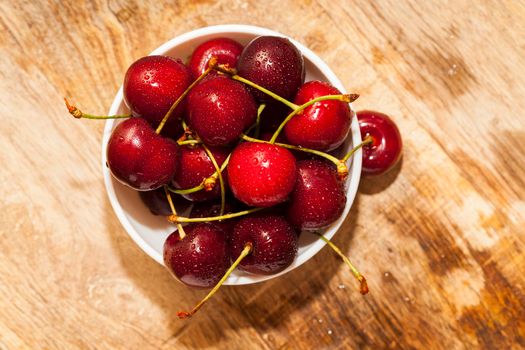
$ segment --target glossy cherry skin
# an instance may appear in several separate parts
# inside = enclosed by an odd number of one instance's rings
[[[142,117],[148,121],[155,129],[171,107],[171,106],[186,89],[192,81],[191,75],[188,68],[179,60],[166,56],[146,56],[134,62],[128,69],[126,73],[123,86],[124,100],[134,116]],[[164,128],[169,132],[162,134],[168,136],[175,137],[175,133],[179,130],[180,119],[185,107],[184,100],[176,109],[168,121]]]
[[[296,161],[291,152],[284,148],[272,144],[262,143],[247,142],[241,144],[232,152],[227,169],[228,179],[231,191],[238,200],[250,206],[267,207],[286,201],[293,188],[297,175]]]
[[[351,118],[351,114],[348,104],[340,101],[328,100],[326,101],[318,102],[313,105],[306,108],[305,110],[288,121],[284,128],[284,133],[289,143],[308,148],[324,151],[329,151],[335,149],[344,142],[350,130]],[[318,81],[312,81],[304,84],[299,90],[294,100],[294,104],[301,105],[320,96],[331,95],[338,95],[342,93],[339,90],[327,83]]]
[[[245,245],[249,242],[253,245],[252,252],[241,261],[238,269],[257,274],[274,274],[279,272],[291,265],[297,255],[298,245],[298,237],[297,233],[287,221],[281,216],[270,214],[262,214],[253,216],[241,218],[235,226],[232,234],[229,239],[232,260],[239,256]]]
[[[183,227],[186,235],[181,241],[178,231],[173,232],[166,240],[164,244],[163,255],[165,266],[181,281],[185,284],[192,287],[210,288],[216,284],[224,274],[230,265],[230,252],[227,242],[226,236],[222,229],[216,225],[207,223],[201,223],[197,224],[190,224]]]
[[[208,67],[209,60],[213,57],[217,58],[218,64],[225,64],[232,68],[236,67],[239,57],[243,49],[242,45],[236,41],[228,38],[224,38],[215,38],[207,41],[201,44],[193,51],[189,64],[189,68],[194,79],[198,78]]]
[[[373,111],[359,111],[357,116],[363,141],[368,136],[372,137],[374,143],[363,146],[362,173],[366,175],[377,175],[382,174],[393,168],[400,159],[402,154],[402,141],[400,133],[395,123],[385,114]]]
[[[221,146],[226,145],[238,140],[243,130],[255,123],[257,111],[257,107],[253,98],[244,85],[225,76],[216,75],[205,79],[199,84],[191,90],[187,97],[187,120],[189,125],[207,145],[214,146]]]
[[[261,36],[251,41],[244,49],[239,59],[238,66],[238,74],[243,77],[269,90],[286,99],[292,99],[297,92],[300,86],[304,83],[305,75],[304,61],[301,52],[286,38],[270,36]],[[259,91],[251,90],[259,101],[271,100],[271,97]]]
[[[180,159],[177,171],[171,182],[173,187],[177,189],[188,189],[200,185],[204,180],[215,172],[215,168],[207,153],[201,145],[188,145],[180,147]],[[218,180],[211,191],[207,191],[203,190],[189,194],[184,194],[183,197],[191,201],[204,201],[220,197],[220,186]],[[230,152],[229,148],[219,147],[210,147],[210,150],[214,157],[219,167],[221,166],[228,156]],[[226,180],[225,176],[222,177]]]
[[[287,218],[292,225],[298,229],[304,230],[323,228],[335,221],[340,217],[344,209],[346,202],[346,195],[343,182],[338,180],[336,170],[333,165],[322,160],[304,160],[298,162],[298,177],[293,191],[291,195],[287,213]]]
[[[114,177],[121,182],[139,191],[156,189],[168,183],[174,177],[178,164],[178,146],[176,142],[168,138],[157,135],[148,122],[144,119],[134,117],[121,122],[113,131],[109,139],[107,147],[107,164]]]
[[[172,214],[171,208],[167,199],[164,188],[162,187],[152,191],[140,191],[139,195],[142,201],[148,208],[153,215],[162,216],[167,216]],[[177,212],[180,213],[186,210],[189,206],[190,202],[185,199],[181,196],[172,192],[170,195],[173,203]]]

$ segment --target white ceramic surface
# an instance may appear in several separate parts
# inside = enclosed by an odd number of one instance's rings
[[[130,236],[143,251],[160,264],[163,264],[162,252],[163,244],[166,238],[174,229],[174,225],[167,222],[165,218],[152,215],[141,201],[137,192],[121,184],[112,177],[106,165],[106,145],[113,129],[121,121],[117,120],[108,120],[105,126],[102,144],[102,166],[106,188],[112,206],[119,220]],[[264,28],[245,25],[219,25],[198,29],[181,35],[165,43],[149,55],[168,55],[186,60],[196,46],[205,41],[217,37],[228,37],[238,41],[244,45],[257,36],[268,35],[287,37],[283,34]],[[281,273],[269,276],[248,274],[241,271],[235,271],[227,280],[225,284],[230,285],[240,285],[260,282],[280,276],[298,267],[307,261],[324,247],[325,243],[313,234],[303,233],[300,238],[298,255],[293,264]],[[313,80],[319,80],[328,81],[342,92],[346,92],[345,88],[329,67],[313,52],[295,40],[289,38],[303,54],[306,68],[306,81]],[[353,203],[357,190],[360,178],[362,154],[360,150],[354,155],[351,165],[349,175],[346,182],[347,194],[347,202],[342,216],[324,231],[324,235],[328,238],[332,238],[345,219]],[[346,149],[350,149],[353,144],[359,144],[361,140],[358,124],[355,114],[352,108],[352,120],[350,136],[345,145]],[[123,101],[122,86],[118,92],[109,111],[110,115],[125,113],[129,112]]]

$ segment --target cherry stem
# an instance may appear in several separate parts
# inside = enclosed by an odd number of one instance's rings
[[[266,106],[267,105],[263,103],[258,107],[257,114],[256,122],[245,131],[245,134],[249,134],[255,127],[255,137],[257,137],[259,136],[260,128],[260,117],[262,113],[262,112]]]
[[[365,277],[355,268],[347,256],[345,256],[339,248],[323,235],[317,232],[312,232],[318,236],[337,254],[338,254],[349,267],[355,277],[360,283],[360,293],[363,295],[368,294],[369,290]]]
[[[253,208],[251,209],[242,211],[234,213],[231,213],[213,217],[195,218],[180,217],[176,215],[172,215],[168,217],[168,221],[175,223],[187,223],[198,222],[219,221],[234,218],[250,214],[261,210],[266,208]]]
[[[177,141],[177,143],[179,146],[186,145],[191,145],[202,144],[202,141],[193,139],[189,140]]]
[[[216,170],[215,173],[218,174],[220,188],[221,194],[221,204],[220,215],[224,215],[225,205],[225,189],[224,180],[222,174],[222,172],[214,156],[208,147],[204,144],[202,144],[202,146],[210,159],[213,165]],[[206,182],[205,185],[206,187]]]
[[[70,114],[74,117],[78,119],[82,118],[89,119],[101,120],[114,119],[119,119],[130,118],[133,116],[130,114],[121,115],[103,116],[99,116],[88,114],[83,113],[82,111],[75,106],[70,104],[68,100],[64,98],[65,103],[68,110]]]
[[[264,103],[260,105],[257,112],[256,127],[255,133],[255,137],[259,137],[260,133],[260,120],[262,113],[266,107],[266,103],[265,105]]]
[[[180,319],[185,319],[190,317],[194,315],[218,290],[226,280],[237,267],[245,257],[251,253],[253,249],[253,244],[249,242],[245,244],[245,245],[239,256],[225,273],[219,281],[209,293],[189,312],[183,311],[178,312],[177,315]]]
[[[213,189],[213,186],[218,176],[218,172],[214,172],[211,176],[207,178],[199,185],[191,188],[185,189],[176,189],[169,186],[168,187],[169,191],[173,193],[184,195],[185,194],[189,194],[197,192],[201,190],[205,189],[205,184],[209,186],[211,186],[209,190]],[[223,163],[220,168],[220,172],[222,173],[226,167],[229,161],[230,157],[230,154]]]
[[[322,157],[330,161],[336,165],[336,166],[340,163],[339,159],[327,153],[320,151],[293,145],[281,143],[273,143],[276,145],[285,148],[303,152],[308,153],[314,154]],[[242,134],[242,139],[248,141],[252,142],[265,143],[271,144],[271,142],[258,139]]]
[[[341,160],[341,162],[345,162],[358,150],[364,146],[372,143],[373,141],[373,139],[369,134],[361,143],[349,151]]]
[[[168,190],[173,193],[182,195],[194,193],[200,191],[204,189],[204,182],[199,185],[191,188],[185,189],[176,189],[170,186],[168,186]]]
[[[360,96],[357,94],[344,94],[342,95],[331,95],[321,96],[311,100],[301,105],[296,108],[292,108],[293,110],[283,121],[275,132],[270,140],[270,143],[274,143],[282,130],[288,121],[290,120],[296,115],[301,112],[308,107],[318,102],[329,100],[338,100],[343,102],[350,103],[356,100]]]
[[[278,101],[279,101],[286,105],[292,109],[296,110],[299,106],[289,101],[269,90],[253,82],[238,75],[235,70],[231,68],[224,65],[218,65],[214,67],[214,69],[223,73],[230,75],[231,78],[238,81],[250,86],[262,92]]]
[[[213,56],[208,63],[208,68],[194,81],[189,85],[186,89],[177,99],[172,105],[159,124],[156,130],[156,134],[160,134],[165,124],[176,108],[182,101],[191,90],[192,89],[214,69],[214,67],[217,63],[217,59]]]
[[[173,214],[173,215],[177,215],[177,213],[174,205],[167,185],[165,185],[164,188],[165,193],[170,207]],[[186,234],[181,224],[179,223],[177,223],[177,228],[179,233],[179,237],[181,241],[186,235]]]

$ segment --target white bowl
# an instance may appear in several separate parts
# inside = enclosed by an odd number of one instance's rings
[[[165,218],[152,215],[141,201],[137,192],[123,185],[113,178],[106,166],[106,147],[112,131],[120,121],[116,120],[108,120],[105,126],[102,144],[102,166],[106,188],[112,206],[118,218],[130,236],[141,249],[158,263],[163,265],[163,244],[168,235],[174,231],[174,225],[167,222]],[[204,41],[217,37],[226,37],[236,40],[245,45],[255,37],[265,35],[287,37],[283,34],[264,28],[246,25],[217,25],[194,30],[183,34],[165,43],[153,51],[150,55],[167,55],[180,58],[184,60],[189,57],[194,48]],[[225,285],[240,285],[260,282],[280,276],[296,268],[306,262],[324,247],[325,243],[314,235],[303,233],[300,237],[298,255],[293,264],[280,273],[272,275],[255,275],[236,270],[226,281]],[[328,81],[342,92],[346,92],[345,88],[326,63],[310,50],[300,43],[288,37],[303,54],[306,70],[306,81],[313,80],[319,80]],[[347,193],[347,201],[343,213],[340,218],[325,230],[324,235],[331,239],[340,227],[351,208],[359,184],[361,169],[362,154],[360,150],[354,155],[346,183]],[[355,111],[351,108],[352,117],[351,134],[345,145],[345,149],[350,149],[353,144],[360,144],[361,138]],[[121,86],[110,108],[109,115],[121,114],[129,112],[123,100],[123,91]]]

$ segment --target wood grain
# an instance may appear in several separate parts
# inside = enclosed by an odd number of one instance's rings
[[[525,6],[519,1],[449,1],[401,2],[379,1],[165,1],[147,2],[115,0],[79,2],[0,2],[0,98],[1,134],[0,145],[2,209],[0,213],[0,349],[345,349],[350,348],[451,349],[525,349],[525,98]],[[353,209],[335,240],[369,278],[371,294],[361,297],[349,271],[329,250],[322,250],[311,262],[279,279],[259,285],[223,289],[204,310],[187,323],[177,319],[176,312],[197,302],[205,292],[188,289],[172,280],[167,272],[139,250],[121,227],[106,197],[99,164],[102,123],[70,119],[60,100],[67,95],[88,111],[107,111],[128,65],[169,38],[204,25],[241,22],[269,27],[293,37],[307,45],[329,63],[348,89],[362,94],[356,106],[390,113],[401,129],[405,144],[403,162],[385,177],[363,180]]]

